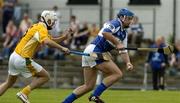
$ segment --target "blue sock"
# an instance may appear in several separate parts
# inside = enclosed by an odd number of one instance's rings
[[[75,100],[77,99],[77,95],[73,93],[69,95],[62,103],[71,103]]]
[[[97,86],[92,95],[95,96],[100,96],[107,88],[108,87],[103,84],[105,83],[101,83],[101,84]]]

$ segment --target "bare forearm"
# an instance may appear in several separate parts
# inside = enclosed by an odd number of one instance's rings
[[[128,53],[126,52],[127,53],[122,53],[121,56],[124,62],[126,63],[130,63],[130,59]]]
[[[67,36],[64,35],[56,38],[53,38],[51,39],[57,43],[59,43],[67,39]]]
[[[53,48],[56,48],[60,50],[61,51],[62,51],[64,47],[58,44],[54,41],[49,39],[46,39],[44,42],[45,44]]]

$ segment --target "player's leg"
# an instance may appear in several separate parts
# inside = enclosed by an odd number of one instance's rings
[[[8,88],[12,87],[15,82],[16,82],[17,78],[17,76],[8,75],[8,77],[6,81],[0,85],[0,96],[4,94]]]
[[[165,75],[164,77],[165,73],[165,67],[161,67],[163,68],[160,68],[159,75],[159,80],[160,84],[159,82],[159,88],[162,90],[166,89],[165,88]]]
[[[31,91],[36,88],[39,87],[45,83],[50,79],[49,73],[44,69],[43,68],[40,72],[36,73],[31,83],[22,90],[23,93],[27,95],[31,92],[29,91]],[[28,91],[30,92],[27,92]]]
[[[153,86],[153,90],[158,90],[159,89],[158,86],[158,70],[154,69],[152,69],[152,74]]]
[[[32,90],[43,85],[45,83],[49,81],[50,79],[49,73],[44,69],[43,68],[40,72],[36,73],[35,78],[33,78],[32,82],[30,84],[31,90]]]
[[[105,77],[100,85],[98,85],[92,94],[91,98],[98,97],[110,86],[122,77],[122,73],[121,71],[116,64],[112,61],[107,61],[105,62],[104,62],[96,66],[96,68],[102,71],[102,73],[107,77]],[[99,103],[101,103],[100,101]]]
[[[84,85],[81,86],[75,89],[73,92],[79,96],[80,96],[90,91],[94,88],[96,82],[97,74],[97,69],[93,68],[85,68],[84,71]]]
[[[26,67],[27,71],[25,72],[20,73],[25,77],[27,78],[32,76],[34,77],[31,83],[24,88],[19,92],[17,94],[18,98],[22,101],[26,103],[29,103],[28,98],[27,98],[31,91],[36,88],[39,87],[45,83],[50,79],[49,73],[41,66],[32,60],[28,61],[27,59],[26,62]]]
[[[94,88],[96,81],[97,74],[97,70],[94,68],[84,68],[84,84],[76,88],[73,92],[73,93],[68,96],[62,103],[71,103],[78,98],[86,93],[90,91]]]
[[[19,59],[15,53],[12,53],[9,59],[8,68],[8,76],[5,82],[0,85],[0,95],[4,95],[2,94],[5,93],[7,89],[11,87],[12,85],[13,87],[13,85],[16,81],[19,74],[19,73],[14,64],[16,61],[19,61]]]
[[[36,73],[31,83],[25,87],[19,92],[17,93],[17,97],[24,103],[30,103],[28,99],[28,96],[31,92],[33,90],[38,87],[39,87],[48,81],[50,77],[49,76],[48,72],[44,69],[43,68],[40,72]]]

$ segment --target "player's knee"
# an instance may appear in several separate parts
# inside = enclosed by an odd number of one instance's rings
[[[85,87],[87,91],[91,91],[94,87],[94,85],[85,85]]]
[[[12,85],[16,82],[12,81],[7,81],[3,84],[8,88],[10,88],[12,86],[14,86]]]
[[[1,92],[0,90],[0,96],[4,95],[3,94],[2,90]]]
[[[46,81],[49,81],[50,80],[50,76],[49,73],[46,77]]]
[[[46,82],[50,80],[50,75],[47,71],[44,76]]]
[[[42,77],[44,80],[44,82],[48,82],[50,79],[50,75],[48,73]]]
[[[113,75],[118,79],[122,78],[123,74],[120,70],[119,72],[117,72]]]
[[[4,93],[5,92],[0,91],[0,95],[1,97]]]
[[[123,77],[123,73],[121,72],[118,73],[118,78],[122,78]]]

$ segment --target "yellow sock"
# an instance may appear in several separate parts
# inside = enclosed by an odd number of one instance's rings
[[[23,88],[21,92],[26,95],[28,96],[31,91],[31,87],[29,85],[27,86],[24,88]]]

